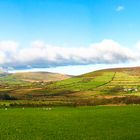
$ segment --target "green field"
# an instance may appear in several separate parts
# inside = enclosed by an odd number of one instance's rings
[[[139,120],[140,113],[140,106],[98,106],[96,107],[78,107],[74,108],[70,107],[61,107],[51,108],[51,110],[47,110],[46,108],[25,108],[24,110],[21,108],[16,108],[0,109],[0,140],[140,140],[140,118]]]

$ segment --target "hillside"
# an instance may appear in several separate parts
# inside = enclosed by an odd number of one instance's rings
[[[60,81],[56,81],[57,78],[60,80],[63,76],[64,75],[57,74],[52,76],[52,73],[21,73],[13,74],[5,76],[0,79],[1,82],[0,87],[0,93],[5,94],[9,94],[9,95],[18,99],[34,100],[46,100],[50,101],[46,103],[52,103],[53,100],[56,104],[59,102],[64,103],[69,103],[74,100],[79,101],[82,99],[88,99],[90,100],[94,98],[106,98],[108,99],[116,97],[119,98],[125,97],[136,96],[138,97],[140,94],[140,67],[134,67],[132,68],[120,68],[108,69],[100,70],[88,73],[70,78],[66,76],[65,78],[69,78]],[[39,82],[28,82],[30,81],[41,81]],[[51,82],[49,82],[50,79],[55,81]],[[124,99],[126,101],[130,99]],[[89,104],[89,101],[86,103]],[[140,99],[139,97],[138,100]],[[133,101],[135,100],[134,98]]]
[[[48,87],[48,92],[52,93],[53,94],[59,94],[59,95],[63,94],[67,94],[69,93],[71,95],[83,96],[106,95],[127,95],[127,94],[139,95],[140,91],[140,67],[134,67],[132,68],[117,68],[100,70],[92,72],[75,77],[61,81],[57,82],[53,84]],[[52,89],[56,88],[55,89],[55,90]]]
[[[1,69],[0,70],[0,76],[4,76],[8,74],[7,72]]]
[[[57,73],[45,72],[23,72],[21,73],[15,73],[10,75],[10,77],[16,79],[30,82],[34,82],[41,81],[45,82],[54,81],[62,80],[70,78],[72,76]]]

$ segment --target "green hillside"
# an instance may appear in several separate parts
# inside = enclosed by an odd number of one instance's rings
[[[135,67],[133,68],[118,68],[101,70],[93,72],[78,76],[65,80],[60,81],[52,84],[47,87],[48,92],[55,94],[63,94],[72,93],[73,96],[74,94],[74,93],[78,95],[85,95],[83,96],[90,95],[108,95],[123,95],[130,94],[139,95],[140,85],[140,69],[139,67]]]
[[[131,103],[135,102],[139,103],[140,102],[140,98],[138,97],[140,94],[140,67],[135,67],[131,68],[120,68],[108,69],[100,70],[77,76],[70,78],[69,77],[69,76],[64,77],[69,79],[62,80],[63,75],[58,75],[60,74],[53,75],[50,73],[22,73],[12,74],[0,77],[0,95],[2,95],[1,99],[3,99],[3,94],[5,100],[5,94],[11,95],[9,96],[13,98],[15,98],[19,100],[33,100],[48,101],[40,104],[52,104],[52,102],[56,104],[68,104],[80,102],[79,104],[86,102],[86,104],[100,104],[100,102],[96,103],[93,99],[104,99],[102,98],[108,99],[117,97],[118,99],[114,101],[114,99],[110,101],[101,101],[102,103],[106,102],[106,104],[109,102],[113,103],[122,102],[120,101],[127,103],[125,102]],[[31,102],[26,104],[35,104],[37,103]],[[46,78],[53,79],[56,79],[51,81],[50,81]],[[87,100],[87,99],[91,101],[84,101],[82,100]],[[58,79],[62,81],[57,81],[55,80]],[[55,76],[58,77],[54,78]]]
[[[114,72],[97,72],[99,71],[88,74],[83,75],[74,77],[69,79],[58,82],[55,83],[49,86],[48,89],[50,92],[50,93],[52,92],[57,93],[57,92],[61,93],[61,91],[77,92],[86,91],[92,91],[97,88],[97,87],[102,86],[106,84],[111,81],[114,76]],[[52,89],[56,88],[55,89],[55,90]]]

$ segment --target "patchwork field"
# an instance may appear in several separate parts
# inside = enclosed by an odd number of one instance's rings
[[[44,101],[55,102],[65,102],[64,104],[75,102],[80,105],[88,105],[88,102],[90,102],[89,105],[96,105],[96,101],[98,102],[97,105],[101,103],[102,104],[108,104],[109,101],[103,100],[113,98],[110,102],[111,104],[118,103],[140,103],[140,97],[139,99],[140,91],[140,67],[135,67],[131,68],[120,68],[108,69],[100,70],[81,75],[70,78],[63,80],[61,76],[57,76],[57,81],[55,81],[55,75],[51,76],[46,73],[38,73],[10,74],[6,75],[1,73],[0,80],[0,100],[29,100]],[[47,79],[52,79],[49,77],[53,77],[53,80],[47,82]],[[120,99],[115,100],[116,97]],[[83,101],[84,98],[87,101]],[[102,101],[98,101],[100,98]],[[33,81],[36,79],[38,81]]]
[[[123,68],[109,69],[97,71],[86,74],[76,77],[58,82],[54,83],[55,84],[50,85],[50,89],[55,87],[55,92],[61,90],[65,91],[65,89],[69,90],[73,92],[85,92],[87,95],[87,93],[92,91],[92,96],[95,95],[104,95],[102,94],[109,95],[139,95],[140,85],[140,68],[138,67],[134,68]],[[78,95],[80,95],[79,93]]]
[[[70,107],[43,108],[16,108],[0,109],[0,139],[3,140],[67,140],[107,140],[140,140],[140,122],[139,118],[140,114],[140,106],[101,106],[95,107],[78,107],[74,108]]]

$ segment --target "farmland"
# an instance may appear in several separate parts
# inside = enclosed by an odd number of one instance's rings
[[[73,139],[74,140],[113,140],[140,140],[139,130],[140,132],[140,123],[139,119],[140,113],[140,106],[98,106],[96,107],[75,107],[77,108],[69,107],[54,107],[50,110],[47,108],[16,108],[0,109],[0,139],[4,140],[31,140],[29,139],[36,140],[42,140],[46,139],[53,140],[65,140],[65,139],[69,140]]]
[[[45,140],[43,139],[53,140],[90,140],[139,140],[140,123],[139,119],[140,113],[140,72],[139,74],[140,68],[135,68],[108,69],[96,71],[82,75],[58,81],[50,81],[42,80],[43,76],[41,72],[41,78],[36,77],[36,74],[24,75],[11,74],[1,75],[0,80],[0,128],[0,139],[13,140]],[[47,79],[46,75],[45,79]]]
[[[32,105],[30,104],[36,105],[35,100],[44,106],[51,105],[69,105],[73,106],[82,105],[93,105],[116,104],[140,104],[140,67],[134,67],[132,68],[119,68],[99,70],[81,75],[73,77],[63,76],[67,79],[62,80],[61,76],[57,74],[53,75],[49,73],[35,73],[27,73],[13,74],[4,75],[0,76],[0,100],[11,100],[14,102],[9,104],[20,105],[18,104],[25,105],[25,104]],[[54,77],[58,77],[57,78],[56,82]],[[47,81],[46,81],[48,77],[48,79],[52,79]],[[12,100],[16,100],[16,102]]]

